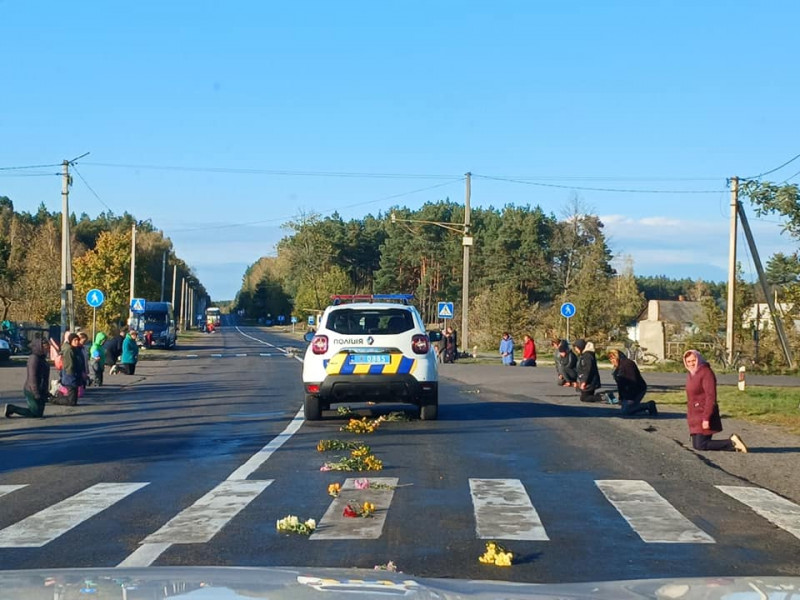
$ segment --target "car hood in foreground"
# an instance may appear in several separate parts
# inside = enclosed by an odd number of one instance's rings
[[[609,600],[713,600],[734,598],[738,600],[800,600],[800,577],[658,579],[611,582],[555,584],[533,584],[445,579],[421,579],[394,572],[334,569],[206,567],[172,568],[172,567],[142,569],[61,569],[26,571],[0,571],[0,599],[31,600],[85,598],[116,598],[134,600],[175,598],[205,600],[241,600],[259,598],[302,600],[316,597],[330,600],[371,597],[508,599]]]

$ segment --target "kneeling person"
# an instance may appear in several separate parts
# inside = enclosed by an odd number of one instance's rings
[[[648,411],[651,416],[657,416],[657,409],[655,401],[641,402],[647,391],[647,385],[640,372],[636,363],[616,350],[611,350],[608,355],[613,368],[612,375],[616,383],[619,397],[620,405],[623,416],[630,416]]]

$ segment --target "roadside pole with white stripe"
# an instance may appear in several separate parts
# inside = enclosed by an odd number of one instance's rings
[[[712,537],[697,527],[661,496],[647,482],[639,480],[596,480],[596,485],[645,543],[716,543]]]

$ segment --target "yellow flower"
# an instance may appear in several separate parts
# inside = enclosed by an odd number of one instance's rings
[[[328,486],[328,492],[330,496],[336,497],[338,496],[341,490],[341,485],[338,483],[333,483]]]

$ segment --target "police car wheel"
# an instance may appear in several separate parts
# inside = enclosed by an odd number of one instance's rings
[[[318,396],[310,395],[306,395],[304,403],[304,415],[305,419],[310,421],[319,420],[321,417],[321,403]]]
[[[438,397],[429,398],[424,399],[420,407],[420,420],[437,420],[438,416]]]

